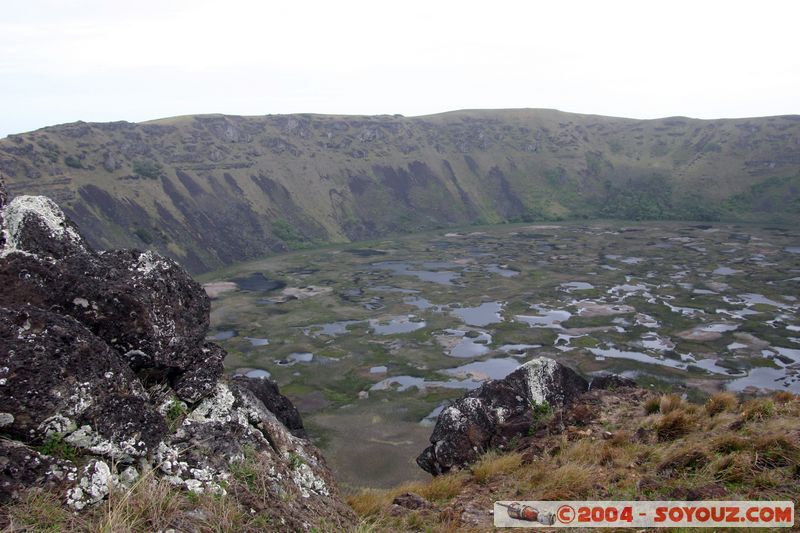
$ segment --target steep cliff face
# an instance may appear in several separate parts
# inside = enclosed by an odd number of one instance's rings
[[[66,124],[0,140],[0,173],[8,177],[10,194],[46,194],[61,206],[95,248],[149,247],[173,258],[194,272],[318,242],[339,242],[452,225],[568,217],[689,218],[798,217],[800,192],[800,116],[707,121],[678,118],[643,121],[564,113],[550,110],[508,110],[504,111],[468,111],[413,118],[394,116],[355,117],[308,115],[245,117],[215,115],[182,117],[145,123]]]
[[[222,379],[223,348],[206,342],[209,302],[203,290],[175,262],[152,252],[122,251],[94,253],[53,201],[43,197],[19,196],[6,205],[0,183],[2,246],[0,253],[0,479],[0,501],[8,503],[26,496],[32,489],[47,489],[75,511],[89,508],[114,492],[132,490],[141,479],[161,481],[197,494],[228,494],[236,506],[247,506],[246,512],[292,530],[307,529],[322,522],[343,527],[353,521],[353,514],[339,499],[335,482],[317,449],[307,440],[296,408],[270,383],[242,378]],[[257,499],[247,488],[237,489],[236,474],[246,467],[260,475]]]

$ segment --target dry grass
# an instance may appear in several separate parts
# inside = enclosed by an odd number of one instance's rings
[[[149,477],[144,477],[139,480],[127,491],[112,490],[108,498],[101,507],[100,520],[97,528],[98,532],[119,533],[135,532],[147,530],[160,530],[168,528],[180,513],[184,505],[184,498],[180,492],[163,480],[157,481]]]
[[[713,452],[718,453],[727,454],[743,450],[747,447],[748,441],[739,435],[732,433],[725,433],[712,439],[709,444],[709,447]]]
[[[426,482],[416,482],[406,483],[390,489],[365,489],[346,495],[346,502],[361,516],[372,516],[378,514],[390,506],[393,499],[398,495],[408,492],[415,493],[432,502],[444,502],[452,498],[460,493],[468,476],[465,472],[455,472],[437,476]]]
[[[684,402],[681,397],[675,394],[665,394],[667,395],[662,395],[659,401],[659,412],[665,415],[683,407],[684,406]]]
[[[660,410],[660,398],[654,396],[647,399],[644,404],[644,412],[646,415],[657,414]]]
[[[521,454],[513,452],[505,454],[501,454],[496,451],[491,451],[483,456],[472,468],[473,479],[479,483],[483,484],[489,481],[497,475],[506,474],[515,470],[521,465],[522,459]]]
[[[552,463],[539,465],[534,469],[528,469],[528,487],[532,494],[531,499],[552,500],[575,500],[587,498],[594,488],[594,484],[600,479],[596,468],[573,463],[566,463],[556,467]]]
[[[776,404],[786,404],[794,402],[800,401],[800,396],[788,391],[780,391],[773,394],[773,398]]]
[[[776,413],[776,407],[774,401],[770,398],[755,398],[745,403],[742,410],[743,418],[748,421],[758,421],[772,418]]]
[[[429,511],[406,511],[398,517],[389,512],[392,498],[401,491],[411,490],[422,495],[442,494],[440,490],[413,484],[389,491],[366,491],[350,499],[351,505],[372,524],[382,524],[374,531],[461,531],[458,520],[465,501],[478,508],[488,508],[493,500],[510,499],[568,500],[573,499],[634,499],[644,494],[653,499],[683,499],[690,491],[708,499],[770,499],[797,500],[799,493],[797,478],[800,467],[800,402],[796,396],[780,393],[750,401],[741,406],[737,398],[729,393],[718,393],[703,404],[688,403],[675,395],[638,395],[636,402],[616,402],[610,407],[596,409],[603,421],[572,417],[574,424],[591,430],[536,439],[536,455],[532,458],[524,449],[504,455],[492,452],[472,467],[472,475],[445,482],[446,475],[435,478],[430,483],[449,487],[444,498]],[[609,424],[616,428],[610,439],[599,438]]]
[[[737,397],[733,394],[729,392],[721,392],[715,394],[709,398],[704,407],[708,416],[713,417],[723,412],[735,410],[739,404]]]
[[[79,515],[74,515],[64,506],[62,501],[55,494],[32,491],[22,496],[20,501],[6,507],[3,511],[7,513],[8,525],[2,530],[6,533],[28,532],[57,533],[64,531],[83,531],[88,526]]]
[[[684,436],[694,429],[696,424],[692,417],[685,411],[681,409],[679,410],[673,410],[666,414],[656,421],[655,426],[656,434],[659,441],[663,442],[673,440]]]

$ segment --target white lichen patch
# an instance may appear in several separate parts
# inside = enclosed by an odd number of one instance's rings
[[[292,480],[300,491],[302,497],[307,498],[313,493],[324,496],[329,496],[330,493],[324,480],[315,474],[314,470],[308,464],[300,464],[293,468],[292,473]]]
[[[80,414],[93,405],[94,401],[92,394],[92,382],[84,382],[74,385],[73,389],[66,401],[65,415],[74,417]]]
[[[64,440],[73,446],[90,452],[94,454],[125,462],[129,462],[135,457],[143,457],[146,453],[146,447],[144,442],[137,440],[135,436],[119,441],[113,441],[94,431],[90,425],[84,425],[76,430],[65,436]]]
[[[463,430],[466,426],[466,416],[459,409],[454,406],[449,406],[443,410],[438,419],[438,423],[447,428],[457,431]]]
[[[48,230],[53,238],[59,240],[66,240],[84,249],[83,240],[77,232],[67,224],[66,217],[58,206],[49,198],[42,196],[31,196],[23,195],[15,198],[2,210],[3,228],[5,243],[0,253],[0,257],[4,257],[11,253],[29,253],[20,247],[20,233],[29,217],[35,218]]]
[[[140,254],[137,261],[133,269],[138,272],[144,275],[148,275],[157,270],[165,270],[169,269],[170,265],[165,259],[151,251],[147,251]]]
[[[162,441],[156,449],[154,459],[158,469],[164,474],[163,478],[171,484],[182,487],[188,490],[199,494],[207,491],[213,494],[226,494],[225,490],[219,482],[228,479],[227,473],[219,472],[212,467],[190,466],[188,462],[181,460],[179,451],[174,447],[169,445]]]
[[[108,465],[102,461],[94,460],[85,466],[77,486],[70,489],[67,494],[67,504],[75,510],[80,510],[89,505],[95,504],[103,500],[108,494],[111,488],[118,485],[118,479],[111,471]]]
[[[184,424],[189,425],[194,423],[229,422],[234,421],[244,426],[248,426],[248,415],[240,409],[233,409],[235,398],[231,390],[226,384],[218,383],[215,390],[214,394],[203,400],[186,418]]]
[[[128,466],[119,473],[118,479],[120,484],[125,487],[129,488],[135,484],[140,477],[139,471],[133,466]]]
[[[56,414],[46,419],[38,426],[37,431],[47,436],[50,436],[56,434],[64,434],[75,430],[77,427],[76,423],[72,420],[60,414]]]
[[[14,421],[15,419],[12,413],[0,412],[0,427],[10,426]]]
[[[543,357],[539,357],[526,363],[522,366],[525,370],[530,397],[531,402],[537,404],[544,404],[549,402],[549,398],[558,401],[563,400],[563,393],[555,383],[555,375],[558,370],[558,363],[554,360]]]

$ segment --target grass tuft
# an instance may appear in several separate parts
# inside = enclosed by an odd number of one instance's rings
[[[515,470],[521,465],[522,459],[521,454],[513,452],[504,454],[497,453],[496,451],[491,451],[483,456],[472,468],[473,479],[481,484],[485,484],[497,475],[506,474]]]
[[[710,397],[705,404],[705,411],[710,418],[726,411],[732,411],[738,407],[738,399],[733,393],[727,392],[720,392]]]
[[[656,422],[655,427],[657,437],[660,442],[671,441],[686,435],[694,428],[695,424],[685,411],[681,410],[674,410],[664,415]]]
[[[646,415],[650,415],[658,413],[660,410],[660,397],[650,397],[644,404],[644,411]]]
[[[659,401],[659,412],[665,415],[674,411],[682,407],[684,403],[680,396],[673,394],[667,394],[662,396]]]
[[[757,398],[751,400],[744,404],[742,413],[743,417],[746,421],[758,421],[768,419],[774,417],[776,413],[776,407],[774,401],[770,398]]]

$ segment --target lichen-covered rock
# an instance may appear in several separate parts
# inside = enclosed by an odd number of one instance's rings
[[[19,196],[2,208],[2,230],[4,240],[0,258],[15,252],[35,255],[44,258],[59,258],[71,253],[85,251],[87,247],[72,223],[68,221],[59,207],[51,199],[41,196]]]
[[[305,438],[306,434],[301,417],[296,407],[292,404],[290,400],[280,393],[276,384],[272,381],[268,379],[256,378],[251,378],[244,376],[235,376],[232,380],[235,385],[248,389],[260,400],[269,411],[274,414],[281,423],[294,435],[298,437]]]
[[[0,304],[7,306],[29,304],[71,315],[126,357],[131,367],[146,378],[183,381],[181,396],[195,402],[211,390],[222,372],[220,353],[203,345],[208,328],[209,300],[202,288],[176,263],[155,253],[130,250],[95,253],[85,243],[55,204],[46,197],[17,197],[2,209],[4,244],[0,253]]]
[[[587,381],[570,369],[551,359],[540,357],[526,363],[502,380],[490,381],[456,401],[440,413],[430,439],[431,445],[417,457],[417,464],[427,472],[437,475],[473,462],[489,448],[509,441],[527,431],[533,421],[533,408],[539,406],[562,407],[588,389]]]
[[[6,206],[0,193],[0,389],[0,501],[16,498],[29,488],[55,489],[69,506],[77,511],[104,500],[112,487],[129,488],[145,471],[188,491],[224,494],[230,486],[239,506],[270,518],[284,530],[300,531],[322,526],[343,531],[356,523],[355,514],[341,501],[331,474],[318,451],[304,437],[303,423],[295,407],[267,380],[236,379],[220,383],[226,351],[204,340],[208,327],[209,300],[202,288],[172,261],[151,252],[129,251],[93,252],[53,202],[43,197],[19,197]],[[40,449],[75,452],[84,466],[80,474],[72,463],[37,453],[27,445],[41,445]],[[259,487],[237,477],[244,469],[257,475]]]
[[[0,308],[0,392],[5,421],[0,432],[28,443],[40,443],[56,433],[73,446],[120,461],[143,456],[164,437],[165,426],[161,417],[150,404],[146,392],[132,371],[104,341],[94,335],[74,319],[29,306],[14,309]]]
[[[153,461],[167,480],[174,484],[195,492],[224,492],[224,485],[230,478],[236,464],[243,464],[247,469],[259,471],[266,484],[260,492],[262,512],[287,520],[297,521],[292,529],[309,529],[309,522],[323,516],[339,525],[352,523],[354,516],[349,508],[340,501],[332,475],[318,451],[305,440],[294,436],[262,402],[245,386],[234,382],[218,384],[213,394],[196,406],[170,440],[161,444]]]
[[[7,194],[5,188],[5,182],[4,177],[0,173],[0,249],[5,249],[5,233],[6,232],[2,231],[3,225],[3,210],[7,201]]]
[[[24,492],[32,488],[53,490],[58,491],[74,483],[77,478],[77,469],[72,462],[45,455],[21,443],[5,439],[0,439],[0,504],[16,499]]]
[[[95,504],[103,500],[108,494],[110,490],[119,484],[118,478],[104,461],[92,460],[89,464],[85,465],[78,478],[78,483],[67,491],[66,503],[75,510],[80,510],[89,505]]]
[[[206,343],[196,350],[192,363],[174,380],[173,387],[177,395],[183,400],[194,403],[199,401],[213,392],[219,377],[224,372],[223,361],[227,354],[220,346],[212,343]]]

